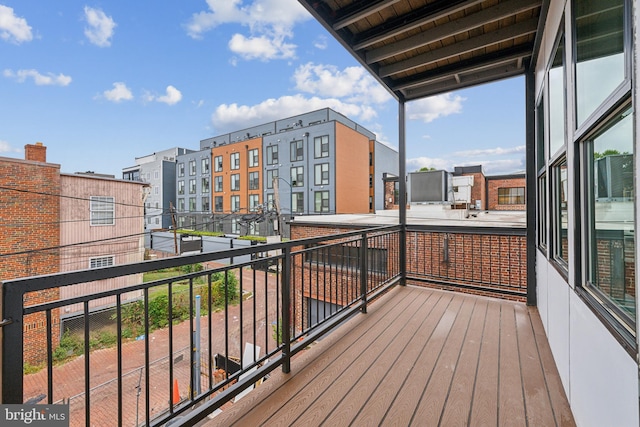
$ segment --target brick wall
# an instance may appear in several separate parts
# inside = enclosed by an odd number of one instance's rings
[[[472,234],[452,228],[452,232],[407,231],[407,275],[419,279],[409,282],[437,288],[451,289],[479,295],[491,296],[521,301],[526,301],[527,275],[526,246],[526,236],[521,236],[490,234]]]
[[[521,301],[526,301],[527,280],[526,241],[525,236],[515,235],[465,233],[463,229],[452,228],[450,232],[408,231],[406,243],[407,247],[406,262],[411,284]],[[310,296],[316,299],[324,299],[336,303],[336,284],[338,280],[342,286],[350,289],[350,283],[356,279],[339,274],[328,278],[313,265],[304,266],[296,261],[295,270],[306,271],[305,292],[296,298],[296,304],[300,304],[301,296]],[[334,227],[326,227],[308,224],[292,223],[292,239],[308,238],[353,231],[353,229]],[[389,250],[387,264],[389,269],[394,272],[397,267],[398,257],[396,250]],[[297,306],[295,310],[302,314],[295,319],[302,322],[306,317],[305,307]],[[369,280],[375,280],[375,276],[370,273]]]
[[[60,175],[59,166],[36,161],[25,161],[16,159],[0,158],[0,197],[3,206],[0,224],[0,231],[3,237],[0,241],[0,252],[3,256],[0,265],[0,280],[8,280],[22,277],[49,274],[59,272],[59,254],[57,249],[43,251],[44,248],[55,248],[59,246],[60,238],[59,220],[60,204]],[[41,364],[46,358],[46,331],[44,313],[26,316],[23,324],[25,361],[31,364]],[[25,295],[25,306],[52,300],[59,298],[58,288],[49,291]],[[53,326],[54,348],[59,336],[59,314],[56,309],[52,314]],[[37,146],[30,146],[35,148],[35,158],[42,160],[43,150]],[[23,253],[10,255],[17,252]]]
[[[488,204],[487,209],[492,210],[526,210],[526,204],[498,204],[498,188],[526,188],[526,178],[522,178],[488,179],[487,184]]]

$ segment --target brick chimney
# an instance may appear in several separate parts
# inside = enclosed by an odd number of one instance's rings
[[[25,160],[35,161],[40,162],[46,163],[46,146],[44,146],[42,142],[36,142],[36,145],[30,144],[25,145]]]

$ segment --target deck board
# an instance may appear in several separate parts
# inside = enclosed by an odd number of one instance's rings
[[[396,288],[369,306],[368,314],[358,314],[317,343],[294,358],[290,375],[274,370],[270,379],[219,415],[207,422],[206,426],[227,425],[309,426],[378,425],[575,425],[536,310],[519,303],[458,293],[406,286]]]

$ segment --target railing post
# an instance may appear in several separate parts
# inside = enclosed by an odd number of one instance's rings
[[[360,290],[362,302],[361,309],[362,314],[367,312],[367,291],[368,269],[368,264],[367,260],[368,256],[368,246],[367,233],[363,232],[361,235],[362,240],[361,244],[360,263]]]
[[[2,321],[10,321],[2,327],[2,398],[1,400],[3,404],[19,404],[23,403],[23,378],[22,380],[24,358],[23,339],[22,333],[23,327],[22,309],[23,307],[23,293],[14,286],[9,288],[3,284],[2,289]],[[11,353],[11,357],[7,356]]]
[[[282,311],[280,314],[282,321],[282,341],[283,345],[282,356],[283,357],[282,370],[285,374],[290,372],[291,326],[290,318],[291,290],[290,282],[291,276],[291,248],[287,247],[284,248],[283,269],[281,276],[281,285]]]

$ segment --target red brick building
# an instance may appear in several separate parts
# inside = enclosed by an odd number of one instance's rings
[[[25,160],[4,157],[0,158],[0,198],[3,208],[1,213],[0,230],[3,237],[0,241],[0,280],[4,281],[21,277],[49,274],[59,272],[60,264],[59,256],[60,234],[60,165],[46,163],[46,147],[41,143],[25,145]],[[25,333],[24,350],[26,363],[37,364],[46,358],[46,349],[42,346],[33,343],[46,341],[46,329],[44,313],[25,317],[23,327]],[[49,291],[27,294],[25,298],[25,305],[29,305],[59,299],[59,289],[54,289]],[[59,336],[59,317],[56,312],[53,316],[53,336],[56,341]]]

